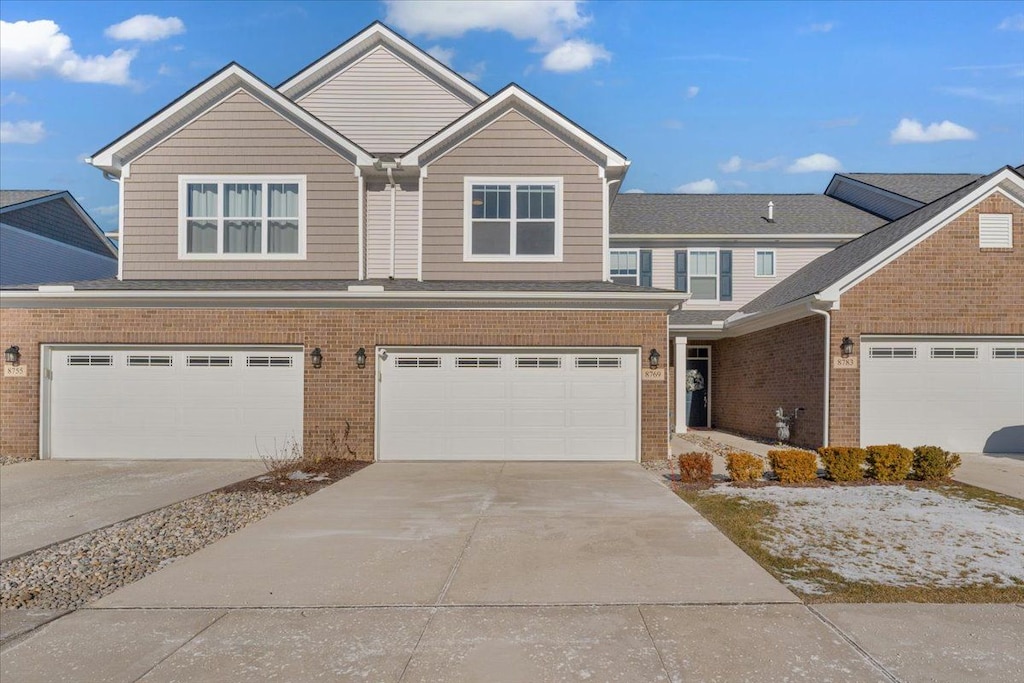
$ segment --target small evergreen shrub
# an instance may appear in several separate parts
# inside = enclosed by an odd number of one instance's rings
[[[960,465],[961,461],[959,454],[951,453],[937,446],[919,446],[914,449],[913,466],[914,478],[924,481],[939,480],[949,478]]]
[[[818,453],[821,459],[827,478],[835,482],[854,481],[862,479],[864,475],[862,468],[866,460],[867,455],[864,449],[853,447],[823,447],[818,449]]]
[[[758,480],[762,478],[764,473],[764,463],[761,458],[749,453],[741,452],[731,452],[726,455],[726,464],[727,470],[731,479],[736,482],[749,482]]]
[[[895,444],[877,445],[867,447],[868,477],[883,482],[896,482],[906,480],[913,466],[914,454],[911,450]]]
[[[815,480],[817,476],[817,457],[815,453],[796,449],[788,449],[784,450],[772,450],[768,452],[769,463],[781,483],[805,483]]]
[[[688,452],[680,455],[678,459],[681,481],[685,483],[711,483],[713,469],[712,458],[710,454],[699,452]]]

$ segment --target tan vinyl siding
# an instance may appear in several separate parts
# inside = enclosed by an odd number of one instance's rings
[[[423,182],[423,277],[427,280],[451,279],[478,280],[601,280],[603,275],[602,256],[602,181],[598,176],[598,166],[516,111],[511,110],[429,165],[429,175]],[[464,212],[464,178],[468,176],[524,177],[538,176],[563,178],[563,262],[463,262]]]
[[[397,153],[409,150],[468,111],[470,105],[384,47],[378,48],[297,100],[298,104],[364,148],[374,153]]]
[[[403,183],[396,186],[396,222],[395,245],[395,277],[403,279],[414,279],[418,277],[419,241],[419,202],[418,185],[414,183]]]
[[[706,302],[691,300],[686,303],[686,308],[731,309],[738,309],[801,268],[807,263],[832,250],[827,247],[780,247],[770,248],[732,248],[733,258],[733,300],[726,302]],[[674,253],[677,249],[673,248],[652,249],[652,286],[662,288],[675,289]],[[755,277],[755,251],[770,249],[775,251],[775,277]]]
[[[366,201],[367,213],[366,245],[367,249],[367,278],[386,278],[390,276],[401,279],[415,279],[418,275],[418,188],[415,182],[396,184],[395,191],[394,273],[392,270],[392,239],[391,226],[392,190],[388,183],[367,183]]]
[[[130,177],[124,181],[124,222],[121,238],[125,245],[123,271],[124,279],[281,278],[357,278],[357,227],[358,187],[352,164],[327,148],[244,91],[238,91],[130,164]],[[306,175],[307,259],[291,261],[183,260],[178,257],[179,215],[178,175],[214,175],[219,174]]]

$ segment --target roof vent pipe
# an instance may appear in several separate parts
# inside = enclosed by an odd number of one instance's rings
[[[774,205],[773,201],[768,201],[768,215],[767,219],[769,223],[774,223]]]

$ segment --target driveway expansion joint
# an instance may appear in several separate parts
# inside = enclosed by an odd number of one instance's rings
[[[837,635],[861,656],[865,661],[879,672],[884,677],[893,683],[905,683],[858,644],[853,638],[849,636],[830,620],[817,610],[810,605],[803,606],[814,616]]]
[[[183,648],[217,623],[227,615],[229,611],[224,611],[207,625],[181,643],[178,647],[161,658],[151,666],[141,675],[135,679],[134,683],[142,680],[161,664]]]

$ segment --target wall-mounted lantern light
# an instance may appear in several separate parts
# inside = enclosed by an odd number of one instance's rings
[[[13,345],[5,350],[4,355],[4,359],[5,363],[15,365],[19,364],[21,356],[19,346]]]
[[[323,355],[321,349],[316,346],[310,354],[310,359],[312,363],[312,367],[319,370],[322,366],[323,360]]]
[[[367,355],[366,351],[364,347],[360,347],[355,354],[356,363],[358,368],[363,369],[366,365]]]
[[[660,355],[657,350],[652,348],[648,357],[650,369],[656,369],[659,367],[660,359]]]
[[[851,356],[854,350],[854,343],[850,337],[847,336],[842,339],[840,346],[840,350],[843,357],[847,357]]]

